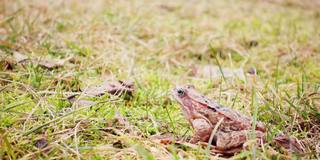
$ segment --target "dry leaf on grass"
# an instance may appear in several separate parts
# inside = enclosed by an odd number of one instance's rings
[[[124,148],[127,148],[128,146],[124,143],[121,141],[119,140],[115,142],[111,145],[115,148],[122,149]]]
[[[48,69],[52,69],[61,67],[65,65],[66,63],[66,62],[70,61],[73,57],[67,57],[69,58],[61,59],[42,59],[44,58],[33,59],[32,62],[37,64],[42,67]]]
[[[96,104],[97,103],[92,101],[86,100],[79,100],[75,102],[78,107],[83,107],[92,106]]]
[[[52,69],[60,67],[62,67],[64,63],[64,60],[59,60],[43,59],[37,59],[39,60],[34,60],[38,65],[44,68],[48,69]]]
[[[150,139],[157,142],[162,144],[167,145],[171,144],[175,141],[174,136],[172,133],[160,133],[162,134],[152,135],[150,138]]]
[[[30,57],[30,58],[27,56],[17,51],[13,53],[13,57],[16,63],[25,63],[27,60],[30,63],[36,64],[42,67],[47,69],[51,69],[58,68],[64,66],[66,62],[71,60],[72,58],[73,57],[69,57],[64,59],[52,59],[46,58],[40,57],[42,58]]]
[[[29,59],[28,56],[25,55],[20,53],[21,52],[14,52],[13,55],[14,60],[18,63],[24,62],[25,61]]]
[[[12,70],[15,65],[19,63],[21,64],[30,63],[37,65],[38,65],[43,68],[51,70],[52,69],[58,68],[64,66],[66,61],[68,61],[68,59],[63,59],[57,60],[40,58],[36,58],[30,59],[26,56],[20,53],[16,52],[15,52],[13,56],[13,59],[4,59],[4,58],[0,60],[0,65],[2,69],[8,70]]]
[[[249,74],[252,75],[256,75],[257,74],[257,70],[255,68],[251,67],[247,70],[248,75]]]
[[[70,96],[66,99],[70,102],[73,103],[79,107],[83,107],[92,106],[98,103],[88,100],[78,99],[77,100],[76,95],[71,95],[73,96]]]
[[[132,94],[134,90],[134,83],[131,81],[123,81],[119,80],[114,82],[104,81],[101,85],[97,86],[91,86],[84,90],[84,94],[90,96],[101,96],[107,93],[114,95],[120,95],[125,94],[132,95]]]
[[[196,67],[194,66],[192,71],[192,75],[199,77],[211,79],[214,78],[224,78],[222,77],[229,78],[238,78],[241,80],[245,81],[245,76],[244,72],[242,68],[233,69],[229,68],[221,68],[221,71],[220,68],[218,66],[208,65],[204,65],[206,66],[202,66]]]
[[[274,139],[277,144],[290,152],[303,153],[305,152],[305,150],[302,143],[300,141],[295,138],[289,137],[285,135],[281,135],[274,138]]]
[[[44,138],[40,138],[42,139],[38,139],[35,141],[35,145],[36,147],[42,149],[40,148],[45,148],[48,144],[47,140]]]

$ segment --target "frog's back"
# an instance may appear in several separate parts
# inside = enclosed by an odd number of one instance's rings
[[[227,126],[231,126],[231,128],[235,128],[235,130],[242,129],[247,129],[251,128],[251,126],[252,118],[249,117],[244,114],[243,114],[236,110],[223,106],[220,104],[210,99],[208,100],[210,105],[209,107],[215,109],[218,113],[223,115],[224,118],[225,116],[225,125]],[[259,121],[257,124],[257,128],[259,128],[263,127],[263,126]]]
[[[227,117],[231,119],[231,123],[233,123],[235,125],[239,125],[240,128],[245,129],[250,129],[252,126],[253,119],[243,114],[236,110],[234,110],[230,108],[224,107],[222,107],[218,110]],[[256,124],[256,130],[262,131],[263,132],[265,131],[265,127],[263,123],[259,121],[257,121]]]
[[[195,91],[195,90],[191,89],[192,92],[189,92],[192,98],[196,100],[196,102],[201,103],[201,105],[206,106],[210,110],[204,111],[206,110],[205,108],[203,112],[202,113],[206,114],[206,112],[212,114],[207,114],[207,118],[210,119],[211,123],[214,125],[218,122],[220,118],[224,118],[224,120],[221,125],[226,127],[226,129],[230,128],[230,130],[237,130],[250,129],[252,125],[252,118],[249,117],[244,114],[243,114],[236,110],[223,106],[220,104],[202,94]],[[259,130],[263,131],[265,130],[263,125],[261,122],[257,122],[256,128]]]

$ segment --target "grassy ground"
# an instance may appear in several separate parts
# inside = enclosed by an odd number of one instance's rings
[[[298,157],[274,145],[272,139],[275,135],[282,133],[295,137],[305,144],[306,153],[301,157],[314,159],[319,158],[320,148],[320,17],[317,1],[307,1],[303,3],[299,1],[252,0],[200,1],[149,1],[145,0],[141,1],[81,1],[1,0],[0,5],[0,53],[1,57],[0,84],[0,159],[128,159],[202,159],[206,157],[206,150],[199,147],[164,145],[152,140],[150,136],[166,133],[178,137],[187,137],[192,135],[192,130],[180,111],[178,104],[170,98],[169,89],[178,84],[193,84],[202,92],[224,105],[240,110],[244,114],[253,116],[256,110],[256,118],[265,123],[268,129],[267,143],[260,148],[252,147],[238,154],[238,158],[255,158],[264,159]],[[135,81],[136,90],[132,99],[122,98],[112,102],[109,95],[89,98],[93,102],[105,102],[89,107],[82,108],[67,101],[65,92],[78,92],[92,84],[97,84],[107,79],[130,79]],[[245,79],[234,78],[225,78],[218,76],[200,76],[192,72],[204,65],[218,65],[222,68],[236,68],[244,71]],[[31,57],[41,57],[45,59],[64,59],[72,57],[63,67],[49,70],[34,63],[20,64],[14,62],[13,52],[18,52]],[[118,117],[126,118],[124,124]],[[257,75],[250,74],[256,69]]]

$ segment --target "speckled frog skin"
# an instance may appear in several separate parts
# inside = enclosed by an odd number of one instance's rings
[[[222,150],[228,150],[237,148],[241,148],[244,143],[248,140],[249,133],[252,133],[252,119],[249,117],[237,111],[223,106],[197,92],[193,86],[189,85],[187,86],[172,88],[172,92],[176,100],[180,103],[182,111],[184,115],[191,125],[195,132],[190,142],[192,143],[203,142],[208,142],[212,131],[216,124],[223,118],[223,119],[215,135],[212,143],[217,149]],[[257,122],[256,127],[255,134],[256,132],[256,138],[261,139],[264,137],[265,131],[265,127],[261,122]]]

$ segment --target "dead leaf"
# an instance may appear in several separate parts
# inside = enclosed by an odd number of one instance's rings
[[[96,104],[97,104],[97,102],[89,101],[91,100],[77,99],[76,96],[78,95],[74,95],[67,97],[67,100],[72,103],[74,103],[79,107],[87,107],[92,106]]]
[[[86,95],[94,97],[96,96],[100,96],[104,95],[107,91],[109,86],[109,82],[106,81],[101,84],[97,86],[89,86],[89,87],[85,89],[83,93]]]
[[[42,138],[35,141],[35,146],[40,149],[43,148],[45,148],[48,144],[46,139],[44,138]]]
[[[193,70],[193,71],[195,74],[195,76],[205,78],[211,79],[214,78],[222,78],[223,76],[226,78],[238,78],[241,80],[245,81],[245,77],[244,72],[242,68],[233,69],[229,68],[221,68],[221,71],[220,68],[218,66],[208,65],[204,65],[206,66],[195,67]]]
[[[18,52],[14,52],[13,55],[14,58],[17,63],[20,63],[25,61],[29,59],[28,56],[25,55]]]
[[[33,62],[38,64],[40,66],[47,69],[51,69],[58,68],[63,66],[65,62],[65,60],[60,60],[44,59],[36,59],[34,60],[33,61]]]
[[[274,138],[274,139],[277,144],[290,152],[303,153],[305,152],[305,150],[302,143],[295,138],[289,137],[285,135],[281,135]]]
[[[74,103],[76,103],[78,107],[85,107],[92,106],[96,104],[97,103],[92,101],[86,100],[79,100]]]
[[[114,95],[120,95],[125,94],[132,95],[132,94],[134,90],[134,83],[131,81],[123,81],[119,80],[119,81],[112,82],[104,81],[101,85],[97,86],[93,86],[89,87],[85,90],[84,89],[84,94],[88,95],[89,96],[101,96],[107,93]]]
[[[124,143],[119,140],[115,142],[111,145],[115,148],[119,148],[120,149],[127,148],[127,147]]]
[[[47,69],[51,69],[58,68],[64,66],[67,61],[71,61],[73,57],[69,57],[64,59],[51,59],[40,57],[42,58],[30,57],[30,58],[27,56],[18,52],[14,52],[13,55],[13,57],[16,63],[23,63],[27,61],[28,60],[30,60],[30,63],[36,64],[42,67]]]
[[[252,67],[250,67],[247,72],[248,74],[252,75],[256,75],[257,73],[256,69]]]
[[[150,139],[162,144],[167,145],[171,144],[175,141],[174,136],[172,133],[160,133],[162,134],[152,135],[150,138]]]
[[[125,93],[131,95],[134,90],[134,82],[132,81],[123,81],[119,80],[119,81],[112,83],[111,82],[108,89],[108,93],[112,94],[113,95],[120,95]]]

